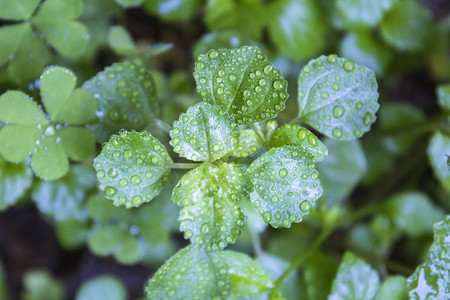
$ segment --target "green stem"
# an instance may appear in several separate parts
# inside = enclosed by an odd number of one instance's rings
[[[297,117],[289,121],[288,124],[299,124],[301,120],[301,118],[302,117],[298,116]]]
[[[193,169],[199,166],[201,164],[199,163],[174,163],[174,165],[170,168],[175,169]]]
[[[253,125],[254,129],[257,133],[263,143],[265,140],[265,136],[263,132],[261,127],[260,127],[259,123],[254,123]]]
[[[307,251],[303,253],[294,260],[286,271],[276,280],[274,284],[274,288],[271,290],[269,298],[276,295],[282,284],[284,280],[288,277],[290,273],[298,268],[311,254],[317,250],[320,246],[334,230],[334,228],[325,228],[313,243],[311,247]]]
[[[168,133],[169,132],[172,130],[172,126],[159,119],[154,119],[154,124],[160,128],[162,130]]]

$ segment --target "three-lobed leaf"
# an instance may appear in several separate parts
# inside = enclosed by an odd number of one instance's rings
[[[228,245],[235,242],[239,233],[243,226],[245,218],[241,210],[238,205],[239,201],[243,201],[248,199],[249,186],[250,182],[247,176],[240,166],[230,163],[222,163],[218,164],[204,163],[202,165],[184,175],[173,190],[172,201],[178,205],[183,207],[178,218],[180,222],[180,229],[185,232],[185,237],[190,239],[192,243],[200,245],[212,250],[223,249]]]
[[[281,74],[256,46],[244,46],[237,49],[226,49],[210,50],[207,54],[200,55],[195,65],[194,77],[197,84],[197,90],[205,102],[218,105],[222,110],[233,116],[238,124],[249,124],[273,118],[284,109],[288,95],[287,90],[287,83]]]
[[[375,114],[379,108],[378,99],[377,84],[374,72],[368,68],[343,58],[339,58],[335,55],[330,55],[311,60],[302,70],[298,78],[298,92],[299,116],[301,120],[327,136],[336,139],[347,140],[361,137],[364,133],[370,130],[370,126],[376,119]]]
[[[319,174],[316,170],[315,159],[301,148],[297,146],[289,145],[271,149],[256,159],[249,167],[247,171],[253,183],[253,189],[250,195],[253,204],[266,223],[270,223],[274,227],[290,227],[292,222],[301,222],[304,216],[308,214],[315,205],[316,201],[322,194],[322,188],[318,178]]]
[[[178,120],[173,123],[173,128],[170,132],[171,141],[170,142],[176,152],[181,156],[194,161],[213,161],[221,158],[229,154],[234,148],[237,142],[237,126],[232,117],[225,113],[217,106],[209,104],[205,102],[200,102],[188,109],[186,113],[181,114]]]
[[[100,184],[99,188],[105,192],[105,197],[112,200],[115,205],[125,205],[127,208],[140,206],[144,203],[149,202],[160,192],[168,180],[173,163],[166,150],[162,144],[155,138],[147,132],[123,132],[118,135],[112,135],[109,141],[105,143],[101,152],[94,161],[94,166],[97,172],[97,178]]]
[[[3,0],[0,4],[0,18],[10,20],[23,20],[29,18],[33,13],[39,4],[41,0],[24,0],[20,1],[14,0]]]

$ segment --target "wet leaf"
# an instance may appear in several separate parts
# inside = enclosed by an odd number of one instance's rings
[[[44,139],[41,139],[39,144],[35,150],[32,154],[32,161],[31,165],[36,175],[45,180],[54,180],[59,178],[63,176],[68,172],[69,168],[69,162],[66,153],[62,144],[58,143],[55,136],[45,136]]]
[[[0,18],[10,20],[23,20],[29,18],[33,13],[39,4],[41,0],[23,0],[19,1],[15,0],[3,0],[0,4]]]
[[[240,129],[238,133],[237,143],[235,147],[232,152],[233,156],[242,157],[247,157],[255,153],[259,150],[263,143],[263,141],[259,135],[255,131],[251,129]]]
[[[233,118],[226,114],[217,107],[204,102],[200,102],[188,109],[186,113],[180,115],[179,120],[173,123],[173,128],[170,132],[171,139],[170,144],[174,147],[174,151],[180,154],[180,156],[196,161],[213,161],[221,158],[229,154],[235,146],[237,141],[237,126],[234,122]]]
[[[194,77],[197,84],[197,90],[205,102],[218,105],[224,111],[233,116],[238,124],[249,124],[273,118],[284,109],[287,98],[287,83],[279,71],[267,59],[256,46],[244,46],[237,49],[226,49],[210,50],[207,54],[200,55],[195,65]]]
[[[378,99],[377,84],[374,73],[371,69],[359,65],[344,58],[340,58],[335,55],[322,56],[309,62],[303,69],[299,75],[298,81],[299,105],[299,115],[302,121],[310,125],[315,129],[331,138],[336,139],[348,140],[358,138],[368,131],[376,118],[375,114],[379,108]]]
[[[97,177],[99,184],[99,188],[105,192],[105,197],[113,201],[115,205],[124,205],[128,208],[133,207],[138,207],[144,203],[149,202],[160,192],[168,180],[173,163],[166,150],[162,144],[155,138],[147,132],[123,132],[119,135],[112,135],[109,141],[105,143],[101,152],[94,161],[94,166],[97,172]]]
[[[316,170],[315,159],[299,147],[289,145],[277,148],[272,148],[257,159],[250,165],[247,171],[253,183],[253,189],[251,193],[251,200],[257,210],[266,223],[270,223],[275,228],[281,226],[289,228],[292,222],[301,222],[304,216],[308,214],[313,207],[315,207],[316,201],[322,194],[322,188],[318,178],[319,174]]]

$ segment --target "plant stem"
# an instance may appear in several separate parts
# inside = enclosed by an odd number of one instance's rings
[[[276,295],[282,284],[284,280],[288,277],[291,272],[295,270],[314,252],[315,252],[326,239],[334,230],[334,228],[325,228],[313,243],[311,247],[307,251],[303,253],[294,260],[286,271],[276,280],[274,284],[274,288],[271,290],[269,298],[272,296]]]
[[[193,169],[199,166],[201,164],[199,163],[174,163],[174,165],[170,168],[175,169]]]
[[[172,130],[172,126],[159,119],[155,119],[154,121],[155,125],[156,125],[162,130],[168,133],[169,132]]]
[[[265,136],[260,125],[258,124],[260,123],[254,123],[253,125],[254,129],[257,133],[263,143],[265,140]]]

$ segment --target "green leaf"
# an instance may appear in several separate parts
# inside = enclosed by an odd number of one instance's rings
[[[116,207],[110,204],[108,200],[99,193],[94,193],[96,194],[91,195],[87,201],[86,207],[89,212],[90,216],[96,221],[100,223],[104,223],[110,220],[119,219],[125,219],[130,212],[122,207]]]
[[[433,225],[434,239],[428,253],[428,256],[425,262],[417,267],[415,271],[407,280],[407,284],[410,299],[427,299],[432,300],[445,299],[450,293],[450,275],[449,271],[450,267],[450,215],[447,216]]]
[[[166,150],[162,144],[155,138],[147,132],[123,132],[119,135],[112,135],[109,142],[105,143],[101,152],[94,162],[94,166],[97,172],[97,178],[99,182],[99,188],[105,192],[105,197],[113,201],[115,205],[124,205],[128,208],[133,207],[138,207],[144,203],[149,202],[158,194],[167,182],[173,163]]]
[[[56,131],[57,140],[60,139],[61,143],[64,148],[66,154],[70,159],[80,161],[88,159],[94,153],[95,149],[95,140],[91,133],[88,129],[79,127],[64,127]]]
[[[350,252],[346,252],[339,267],[337,274],[333,282],[332,289],[328,299],[331,300],[346,300],[344,299],[372,300],[375,296],[379,288],[380,282],[378,273],[367,263],[356,255]]]
[[[20,23],[22,24],[17,24],[6,26],[0,27],[0,39],[2,42],[0,45],[0,65],[2,65],[14,57],[14,55],[17,50],[24,35],[29,32],[30,28],[30,24],[26,23]],[[1,8],[1,2],[0,5]]]
[[[88,244],[91,251],[98,256],[104,256],[113,255],[118,262],[122,264],[129,265],[137,263],[139,259],[138,246],[135,237],[129,232],[129,228],[119,225],[105,226],[101,226],[91,230],[88,240]]]
[[[406,285],[406,279],[402,276],[396,275],[398,276],[390,276],[384,280],[376,296],[375,300],[383,300],[387,299],[392,300],[408,300],[408,293]]]
[[[407,234],[412,237],[417,237],[431,232],[432,224],[436,221],[442,218],[444,214],[441,209],[440,209],[433,204],[426,194],[418,191],[405,191],[390,197],[384,204],[383,202],[382,211],[388,216],[389,216],[396,227]]]
[[[90,224],[85,220],[67,219],[62,221],[54,223],[55,233],[61,246],[65,249],[69,251],[73,251],[78,249],[84,246],[91,228]]]
[[[271,2],[267,9],[270,13],[269,26],[269,30],[270,38],[280,54],[294,61],[301,61],[318,55],[324,47],[326,42],[326,34],[328,27],[325,17],[316,1],[312,0],[283,0],[279,1]]]
[[[23,20],[29,18],[33,13],[39,4],[41,0],[23,0],[19,1],[15,0],[4,0],[0,2],[0,19],[14,20],[18,21],[19,20]]]
[[[237,139],[237,126],[234,122],[233,118],[226,114],[217,107],[204,102],[200,102],[189,108],[186,113],[180,115],[179,120],[173,123],[173,130],[169,132],[171,139],[170,144],[174,147],[174,151],[180,154],[180,156],[196,161],[213,161],[221,158],[229,154],[236,145]]]
[[[450,111],[450,84],[447,84],[443,85],[439,85],[437,88],[437,93],[438,103],[440,106],[442,108],[447,111]]]
[[[160,19],[167,21],[175,21],[177,22],[191,19],[197,14],[203,2],[202,0],[179,0],[175,1],[171,0],[144,0],[144,6],[147,11],[153,14],[157,14]]]
[[[32,154],[32,161],[31,165],[36,175],[42,179],[47,180],[54,180],[59,178],[63,176],[68,172],[69,168],[69,164],[63,145],[57,141],[55,136],[45,136],[40,142]]]
[[[248,35],[257,40],[261,39],[263,27],[267,21],[266,16],[266,9],[263,5],[263,1],[259,0],[236,1],[230,0],[208,0],[205,9],[205,13],[204,20],[210,31],[220,31],[232,29],[238,30]],[[242,26],[242,24],[246,24],[246,26]]]
[[[64,289],[62,283],[46,270],[34,270],[26,272],[23,278],[23,283],[25,291],[22,294],[22,299],[27,300],[39,300],[43,299],[54,300],[60,300],[64,299]]]
[[[95,176],[91,167],[86,165],[77,164],[71,166],[70,170],[67,175],[60,179],[52,181],[40,181],[34,185],[31,197],[34,201],[41,212],[51,218],[57,221],[64,221],[69,219],[84,220],[88,217],[84,201],[89,191],[95,187]]]
[[[317,161],[321,161],[328,155],[328,151],[326,146],[310,131],[305,128],[301,126],[293,125],[288,124],[278,128],[272,133],[268,145],[271,148],[280,147],[286,145],[298,146],[306,153],[313,157]]]
[[[299,105],[299,116],[301,120],[320,132],[332,138],[347,140],[361,137],[366,132],[370,130],[370,126],[376,119],[375,114],[379,107],[378,100],[377,84],[374,73],[371,69],[359,65],[353,62],[335,55],[322,56],[309,62],[303,69],[299,75],[298,81]]]
[[[0,96],[0,121],[7,123],[16,124],[28,125],[33,124],[47,124],[48,122],[43,112],[38,106],[29,96],[24,93],[20,91],[8,91]]]
[[[190,245],[182,249],[169,259],[156,273],[149,281],[145,291],[148,299],[213,299],[217,298],[230,299],[236,299],[236,297],[242,297],[254,299],[254,296],[272,287],[272,282],[266,272],[246,255],[231,251],[213,251],[209,252],[200,247],[194,245]]]
[[[4,127],[0,129],[0,152],[6,160],[13,162],[21,162],[33,152],[36,148],[40,142],[41,135],[44,133],[44,129],[35,124],[29,125],[9,125]]]
[[[367,171],[367,162],[362,148],[360,144],[357,140],[349,141],[338,141],[330,139],[325,139],[325,144],[328,148],[329,152],[329,156],[319,165],[318,169],[321,174],[321,182],[323,187],[324,193],[323,197],[330,207],[336,205],[340,205],[353,190]]]
[[[433,22],[431,12],[418,1],[414,0],[399,0],[390,11],[386,13],[380,24],[381,35],[387,43],[398,50],[403,51],[417,51],[422,50],[433,42],[433,37],[436,33]]]
[[[39,20],[35,19],[33,23],[36,27],[44,36],[48,43],[56,49],[61,55],[69,57],[76,57],[82,54],[85,50],[90,39],[87,27],[83,24],[77,21],[57,20],[51,19]]]
[[[144,0],[115,0],[116,2],[117,3],[125,8],[135,7],[140,5],[142,4]]]
[[[113,26],[109,28],[108,37],[108,42],[110,46],[117,54],[124,55],[131,55],[135,54],[137,50],[133,40],[131,36],[125,28],[121,26]]]
[[[340,53],[344,56],[355,62],[366,66],[372,69],[377,75],[381,75],[386,72],[391,62],[393,57],[391,49],[378,38],[374,32],[368,30],[356,33],[348,33],[342,40],[340,46]]]
[[[173,190],[172,201],[179,206],[183,206],[178,219],[180,222],[180,230],[184,231],[185,238],[189,238],[191,242],[214,250],[223,249],[229,244],[233,244],[243,226],[245,218],[241,210],[238,206],[238,201],[248,199],[249,186],[250,182],[244,171],[238,165],[225,163],[215,165],[208,163],[204,163],[197,168],[185,174]]]
[[[18,85],[27,81],[36,79],[42,72],[44,68],[51,60],[51,54],[47,45],[35,32],[32,32],[31,26],[27,26],[26,32],[23,35],[17,50],[9,64],[7,70],[10,79]]]
[[[338,267],[334,261],[330,258],[321,252],[314,252],[309,258],[305,266],[304,274],[306,283],[307,291],[309,299],[321,300],[325,300],[330,292],[333,280],[335,277]]]
[[[253,183],[253,190],[251,193],[251,200],[255,207],[266,223],[270,223],[275,228],[281,226],[289,228],[292,222],[301,222],[304,216],[308,214],[315,205],[317,200],[322,194],[322,188],[318,178],[319,174],[316,170],[315,159],[303,151],[301,147],[289,145],[277,148],[272,148],[257,159],[250,165],[247,171]]]
[[[31,186],[33,179],[33,175],[27,163],[14,164],[7,162],[0,156],[0,212],[10,206],[14,205],[28,190]]]
[[[114,64],[84,83],[83,87],[91,91],[98,100],[99,108],[99,117],[100,123],[91,127],[92,131],[97,141],[105,141],[113,133],[117,133],[120,129],[130,130],[132,129],[141,130],[147,126],[150,121],[157,117],[159,110],[157,103],[155,87],[151,73],[143,67],[133,63],[124,62]]]
[[[228,250],[226,251],[221,251],[216,253],[221,260],[228,268],[228,272],[231,282],[231,289],[230,291],[233,296],[240,297],[247,297],[244,299],[254,299],[254,297],[268,290],[274,286],[272,280],[266,271],[256,262],[247,255],[245,254]]]
[[[448,191],[450,191],[450,171],[448,167],[448,157],[447,157],[450,153],[450,137],[443,134],[437,131],[432,137],[429,143],[427,151],[429,161],[435,176]]]
[[[75,299],[78,300],[94,300],[98,299],[119,300],[127,300],[127,292],[125,287],[123,283],[115,277],[108,275],[103,275],[95,277],[84,282],[78,290]]]
[[[211,50],[206,54],[200,55],[195,65],[194,77],[197,84],[197,90],[206,102],[220,106],[222,110],[233,116],[238,124],[249,124],[273,118],[284,109],[287,98],[287,83],[279,71],[267,59],[256,46],[244,46],[237,49],[225,49]]]
[[[238,134],[237,143],[234,148],[232,152],[233,156],[242,157],[247,157],[255,153],[259,150],[263,143],[262,139],[259,136],[254,130],[250,129],[240,129]]]
[[[375,27],[382,18],[385,12],[389,11],[392,7],[398,0],[381,0],[383,1],[375,0],[337,0],[336,3],[337,10],[341,17],[345,26],[349,30],[359,29],[362,27]]]
[[[33,19],[38,21],[59,20],[72,20],[76,19],[82,15],[83,9],[83,0],[45,0],[40,7]]]
[[[96,100],[88,90],[80,88],[74,90],[76,82],[76,77],[71,70],[62,67],[54,66],[45,70],[41,77],[41,89],[42,99],[46,109],[50,116],[52,121],[77,125],[83,124],[90,121],[95,118],[95,115],[97,104]]]

